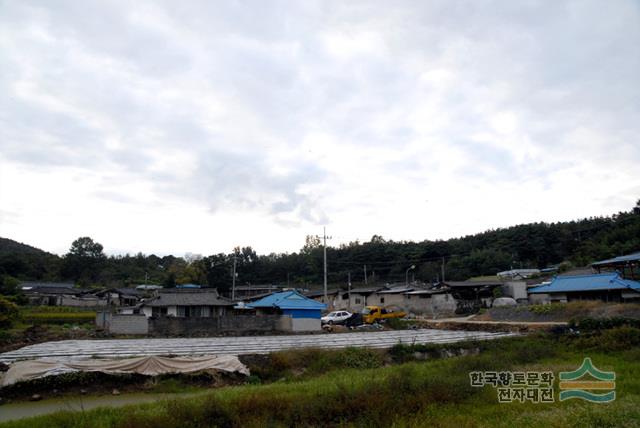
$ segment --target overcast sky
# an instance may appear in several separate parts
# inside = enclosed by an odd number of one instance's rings
[[[0,1],[0,235],[63,254],[75,238],[87,235],[102,243],[108,253],[137,252],[167,254],[230,252],[235,245],[251,245],[260,253],[298,251],[306,234],[321,234],[325,224],[334,245],[378,234],[393,240],[443,239],[526,222],[567,220],[631,209],[640,195],[640,1],[326,1]]]

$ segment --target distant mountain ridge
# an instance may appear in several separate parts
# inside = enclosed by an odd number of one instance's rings
[[[0,255],[11,254],[41,254],[39,255],[50,254],[45,251],[29,245],[10,239],[0,237]]]

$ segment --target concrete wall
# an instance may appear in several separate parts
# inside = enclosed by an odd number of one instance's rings
[[[416,314],[425,316],[438,318],[454,316],[457,306],[456,300],[449,294],[435,294],[431,295],[405,295],[404,302],[401,306],[405,311]]]
[[[147,319],[144,315],[122,314],[114,314],[107,312],[98,312],[96,315],[96,323],[97,327],[102,328],[113,334],[136,335],[148,335],[149,327]]]
[[[405,296],[401,293],[395,293],[391,294],[383,293],[379,294],[377,293],[369,296],[367,300],[367,305],[386,306],[392,305],[396,305],[402,307],[405,302]]]
[[[321,303],[327,304],[327,311],[332,311],[340,307],[342,300],[340,296],[340,294],[334,294],[328,294],[326,301],[323,296],[314,297],[313,300],[314,300]]]
[[[566,294],[562,293],[551,293],[547,294],[541,293],[534,294],[529,294],[529,304],[549,304],[553,302],[557,302],[566,303],[567,299]]]
[[[214,334],[226,332],[233,333],[243,333],[276,331],[281,326],[280,321],[281,316],[277,315],[263,315],[259,316],[245,315],[229,315],[231,316],[211,317],[197,317],[189,318],[165,317],[149,318],[149,334],[160,336],[173,335],[199,335]]]
[[[291,331],[295,332],[312,331],[321,331],[321,323],[320,319],[308,318],[291,318]]]
[[[360,312],[365,306],[370,304],[369,301],[369,297],[366,297],[363,295],[355,293],[351,293],[350,300],[345,301],[347,307],[350,308],[350,312]]]
[[[143,315],[121,315],[119,314],[112,317],[109,329],[110,332],[116,334],[141,335],[146,335],[149,328],[147,318]]]
[[[61,296],[59,305],[63,306],[80,307],[103,307],[107,306],[107,299],[91,298],[79,298],[68,296]]]
[[[502,294],[505,297],[509,297],[513,298],[518,301],[519,300],[527,299],[527,284],[523,281],[509,281],[504,284],[501,288]]]

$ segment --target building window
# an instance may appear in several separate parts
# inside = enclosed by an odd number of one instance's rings
[[[383,297],[380,298],[380,303],[383,304],[385,303],[385,298]]]
[[[178,306],[177,309],[177,316],[180,317],[202,317],[206,315],[203,315],[203,307],[201,306]]]
[[[167,314],[167,307],[152,307],[152,316],[155,317],[166,316]]]
[[[193,317],[202,317],[202,307],[200,306],[191,306],[193,307],[189,307],[190,311],[188,316]]]
[[[361,304],[361,299],[359,298],[355,298],[355,304]]]

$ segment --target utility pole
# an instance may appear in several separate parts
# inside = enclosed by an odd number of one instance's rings
[[[351,308],[350,304],[351,302],[351,279],[350,270],[348,273],[348,305],[349,311]]]
[[[444,284],[445,280],[445,258],[443,255],[442,260],[442,264],[441,268],[442,272],[442,281]]]
[[[323,244],[324,266],[324,278],[323,282],[324,286],[324,301],[326,302],[328,301],[327,282],[327,263],[326,242],[327,237],[326,234],[326,227],[323,227]]]
[[[366,284],[368,283],[367,278],[367,267],[365,263],[364,268],[364,283]]]
[[[322,235],[323,243],[323,252],[324,258],[323,256],[324,262],[324,281],[323,279],[324,287],[324,302],[328,301],[327,282],[327,260],[326,243],[327,239],[332,239],[326,235],[326,227],[323,227],[323,237]],[[320,237],[315,236],[318,238]]]
[[[234,254],[233,272],[232,277],[232,295],[231,299],[234,300],[235,300],[235,292],[236,276],[237,258]]]

